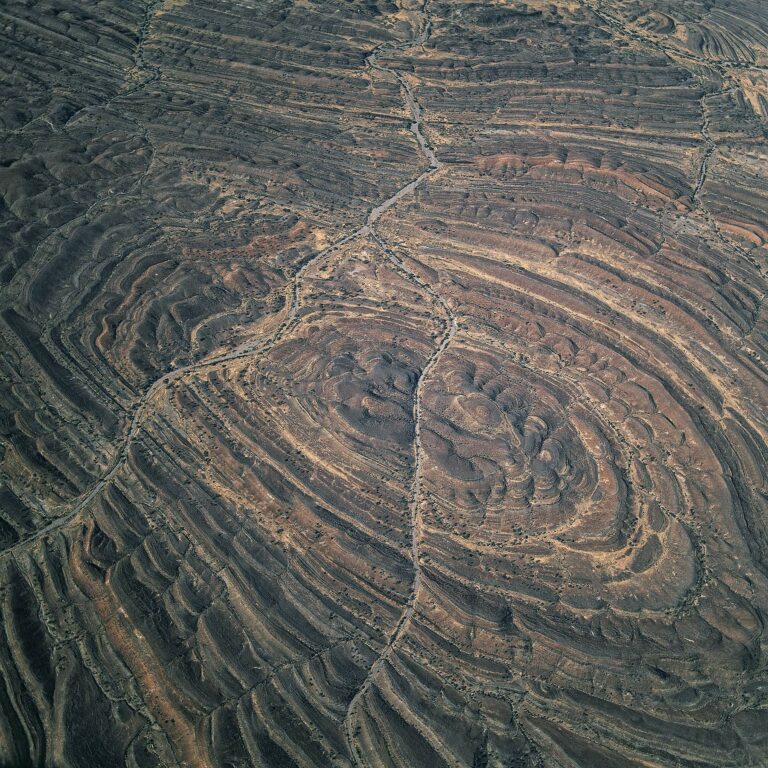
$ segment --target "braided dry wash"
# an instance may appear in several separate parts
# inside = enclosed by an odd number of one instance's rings
[[[422,392],[429,375],[457,332],[457,321],[447,302],[402,262],[388,247],[374,228],[375,220],[401,198],[417,189],[430,175],[440,169],[441,164],[421,131],[421,109],[407,81],[395,70],[376,64],[376,58],[388,47],[384,46],[367,59],[371,67],[395,76],[403,89],[406,105],[412,116],[411,130],[415,134],[420,150],[430,162],[430,168],[373,211],[366,223],[367,231],[383,252],[412,281],[431,296],[445,313],[446,329],[437,348],[429,358],[418,377],[414,393],[413,415],[414,433],[414,462],[413,479],[408,505],[413,579],[407,602],[399,619],[384,647],[374,662],[364,680],[349,702],[344,719],[344,727],[349,748],[356,765],[361,761],[360,751],[355,744],[355,710],[388,660],[413,617],[422,579],[420,547],[422,532],[420,505],[422,501],[422,473],[423,449],[421,440]],[[420,34],[411,42],[399,47],[406,49],[429,41],[430,23],[426,2],[423,9],[424,19]]]

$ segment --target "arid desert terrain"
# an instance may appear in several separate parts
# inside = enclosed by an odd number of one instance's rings
[[[0,768],[768,768],[768,3],[755,0],[6,0],[0,11]]]

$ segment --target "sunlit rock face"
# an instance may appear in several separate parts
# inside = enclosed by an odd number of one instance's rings
[[[74,767],[447,768],[762,768],[768,764],[768,677],[765,641],[768,599],[768,340],[765,308],[768,237],[768,11],[759,0],[450,0],[328,0],[11,2],[0,7],[0,243],[0,766]]]

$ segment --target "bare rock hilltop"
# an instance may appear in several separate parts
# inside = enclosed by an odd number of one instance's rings
[[[0,13],[0,768],[767,768],[768,757],[768,8],[764,0],[7,0]]]

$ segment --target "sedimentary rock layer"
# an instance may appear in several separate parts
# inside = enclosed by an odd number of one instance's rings
[[[768,16],[759,2],[575,1],[299,0],[26,3],[14,0],[1,9],[0,313],[2,438],[0,450],[0,766],[507,767],[768,766],[768,586],[766,257],[768,253]]]

